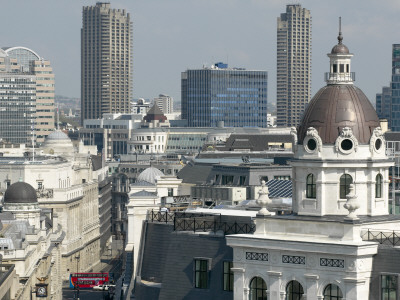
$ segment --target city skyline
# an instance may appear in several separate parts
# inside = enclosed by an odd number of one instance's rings
[[[243,2],[238,0],[200,1],[185,1],[181,0],[165,1],[154,0],[134,3],[122,0],[110,3],[113,8],[126,9],[132,16],[133,23],[134,71],[133,97],[151,99],[161,93],[168,94],[176,100],[180,101],[180,73],[187,68],[199,68],[204,64],[209,65],[221,61],[240,67],[269,71],[268,96],[269,102],[276,102],[276,18],[285,8],[288,3],[276,0]],[[400,11],[400,3],[394,0],[386,1],[385,6],[374,0],[367,1],[362,6],[358,3],[339,1],[332,3],[305,0],[291,3],[298,3],[310,10],[313,18],[312,96],[324,84],[323,75],[329,63],[325,55],[336,42],[332,37],[337,35],[338,27],[338,17],[342,15],[342,29],[345,43],[354,55],[353,69],[356,73],[356,85],[364,90],[370,101],[374,102],[375,96],[390,81],[391,69],[391,45],[400,41],[395,39],[397,16]],[[64,0],[54,2],[43,0],[40,4],[23,1],[16,3],[10,1],[3,4],[3,12],[19,11],[19,22],[14,22],[11,28],[9,17],[3,17],[1,23],[2,47],[13,46],[23,46],[33,49],[51,61],[56,78],[56,94],[72,97],[80,97],[80,30],[82,22],[82,6],[95,5],[95,1],[83,1],[74,3]],[[26,30],[28,25],[37,33],[32,35],[32,30]],[[30,18],[35,15],[34,21]]]

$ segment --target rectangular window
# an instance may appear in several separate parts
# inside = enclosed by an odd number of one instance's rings
[[[397,289],[398,285],[397,280],[397,275],[382,275],[381,278],[381,299],[384,300],[396,300],[397,298]]]
[[[246,180],[246,176],[240,176],[239,179],[239,185],[244,185]]]
[[[224,261],[223,264],[223,290],[226,291],[233,291],[233,274],[232,270],[231,270],[233,266],[233,262],[229,261]]]
[[[224,185],[226,185],[233,184],[234,176],[228,175],[222,175],[222,180],[221,184]]]
[[[194,260],[195,266],[195,275],[194,273],[195,288],[205,289],[208,288],[208,260],[204,259],[196,259]]]
[[[340,73],[344,73],[344,64],[340,64]]]

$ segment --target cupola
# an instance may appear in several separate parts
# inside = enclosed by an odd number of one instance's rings
[[[355,75],[351,70],[351,57],[354,55],[349,52],[349,48],[342,43],[343,39],[341,28],[341,18],[339,18],[339,27],[338,44],[334,46],[328,56],[330,59],[330,72],[325,74],[325,80],[329,86],[329,84],[352,84],[355,79]]]

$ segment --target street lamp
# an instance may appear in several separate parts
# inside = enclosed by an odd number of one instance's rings
[[[79,277],[77,273],[76,276],[76,282],[75,286],[76,290],[76,296],[75,298],[79,300]],[[75,257],[77,265],[76,269],[76,273],[80,272],[79,271],[79,261],[80,257],[81,256],[77,255]]]

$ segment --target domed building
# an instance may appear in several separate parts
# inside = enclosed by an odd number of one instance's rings
[[[68,136],[68,135],[63,132],[62,131],[57,129],[47,136],[42,146],[43,152],[46,154],[54,155],[58,155],[70,158],[71,157],[73,157],[75,151],[71,140]]]
[[[389,191],[389,167],[394,164],[388,160],[385,151],[385,141],[376,112],[363,92],[353,84],[355,76],[351,71],[351,54],[339,30],[338,42],[329,53],[330,68],[325,77],[327,85],[318,91],[307,107],[295,138],[294,157],[292,161],[293,203],[293,213],[289,215],[273,215],[266,209],[270,202],[267,189],[257,201],[262,208],[256,218],[256,230],[254,234],[227,235],[226,244],[233,248],[234,299],[266,299],[270,300],[291,299],[353,299],[389,299],[394,295],[397,300],[400,291],[398,270],[400,266],[396,246],[398,242],[400,217],[396,215],[389,215],[388,199]]]
[[[337,43],[328,55],[330,59],[330,71],[324,75],[327,85],[319,90],[310,102],[304,113],[303,118],[298,130],[298,139],[295,151],[295,158],[292,162],[294,182],[293,207],[294,212],[300,215],[347,215],[348,211],[343,206],[350,188],[350,184],[354,184],[354,188],[360,200],[359,214],[368,215],[384,215],[388,213],[388,200],[383,196],[388,194],[388,169],[391,164],[387,159],[385,152],[385,139],[379,123],[378,117],[372,105],[361,89],[357,88],[353,83],[355,77],[351,69],[351,54],[347,46],[342,43],[343,38],[340,32]]]
[[[156,168],[151,166],[152,167],[150,167],[146,169],[141,173],[139,175],[137,178],[137,181],[144,181],[153,184],[153,185],[156,184],[157,179],[160,179],[162,175],[163,176],[164,176],[163,172]]]
[[[3,212],[10,212],[14,215],[16,219],[21,220],[27,220],[31,226],[36,226],[38,229],[40,226],[40,211],[39,204],[37,199],[36,190],[29,184],[21,181],[12,184],[6,191],[4,195],[3,202]]]

